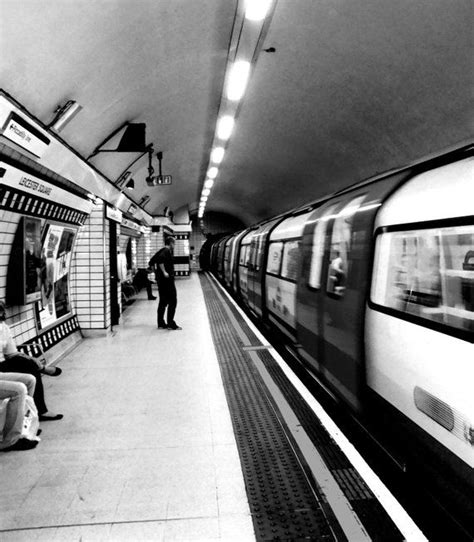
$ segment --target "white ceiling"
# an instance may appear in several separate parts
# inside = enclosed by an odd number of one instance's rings
[[[472,2],[468,0],[278,0],[262,48],[275,47],[275,53],[259,53],[224,160],[206,209],[227,212],[250,224],[370,176],[467,142],[472,138],[473,42]],[[218,113],[235,14],[238,0],[0,0],[0,86],[44,124],[51,122],[56,107],[72,98],[82,105],[82,111],[61,131],[61,138],[87,159],[100,142],[125,122],[146,122],[147,143],[153,143],[155,151],[163,151],[163,174],[173,175],[173,185],[150,188],[145,182],[147,160],[135,177],[134,201],[150,194],[147,212],[160,215],[166,205],[174,211],[186,205],[196,209],[207,168]],[[110,154],[96,155],[90,162],[114,182],[137,155]]]

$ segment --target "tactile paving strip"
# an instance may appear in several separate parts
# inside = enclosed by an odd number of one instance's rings
[[[302,426],[317,449],[362,523],[373,541],[388,542],[402,542],[404,538],[389,516],[364,481],[332,439],[315,415],[288,380],[276,362],[268,352],[259,352],[259,356],[276,383],[294,409]]]
[[[254,348],[269,373],[284,395],[288,403],[292,405],[302,427],[306,432],[341,488],[372,540],[383,542],[400,542],[405,539],[364,481],[332,439],[313,412],[288,380],[281,369],[267,350]],[[247,337],[250,344],[259,346],[260,342],[233,305],[229,303],[228,306]],[[205,288],[206,298],[209,287]],[[205,283],[202,278],[203,290]]]
[[[323,497],[309,482],[305,472],[291,445],[282,425],[265,393],[264,385],[247,352],[243,350],[244,346],[224,313],[221,303],[206,277],[200,276],[211,324],[211,330],[220,366],[241,461],[257,541],[284,540],[332,541],[337,540],[323,508]]]

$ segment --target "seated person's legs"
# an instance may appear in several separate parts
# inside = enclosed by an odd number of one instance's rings
[[[4,362],[0,363],[0,379],[3,373],[8,372],[15,372],[32,375],[35,378],[36,384],[33,397],[41,420],[45,421],[50,420],[58,420],[64,417],[60,414],[56,414],[49,412],[44,400],[44,391],[40,369],[36,362],[31,358],[22,354],[18,354],[7,358]]]
[[[37,445],[38,441],[25,439],[21,437],[25,412],[25,399],[28,392],[33,393],[35,385],[35,378],[31,375],[27,374],[9,373],[5,373],[1,375],[0,384],[0,400],[8,399],[5,421],[2,434],[3,438],[0,444],[0,450],[4,451],[25,450],[33,448]]]

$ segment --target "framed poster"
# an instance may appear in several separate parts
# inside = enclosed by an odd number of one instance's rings
[[[69,294],[69,275],[73,244],[76,233],[75,229],[54,224],[47,224],[43,238],[41,257],[41,295],[37,305],[37,323],[41,330],[54,324],[61,318],[71,312]]]
[[[13,242],[8,265],[6,297],[8,305],[25,305],[39,300],[41,296],[41,230],[42,224],[41,219],[26,217],[21,217]]]

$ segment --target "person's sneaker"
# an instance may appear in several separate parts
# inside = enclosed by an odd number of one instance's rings
[[[182,327],[179,326],[175,323],[172,324],[167,326],[169,328],[167,329],[174,330],[182,330]]]
[[[26,438],[20,438],[16,443],[2,450],[4,452],[29,450],[34,448],[37,446],[38,442],[37,440],[30,440]]]

